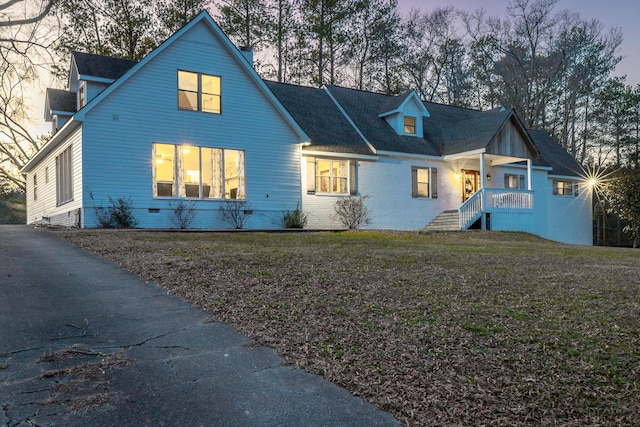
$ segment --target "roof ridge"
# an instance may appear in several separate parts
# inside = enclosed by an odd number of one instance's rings
[[[73,56],[77,54],[97,57],[109,59],[127,61],[131,62],[138,63],[139,61],[127,58],[119,57],[116,56],[99,54],[87,52],[77,51],[73,50],[71,53],[72,57]]]

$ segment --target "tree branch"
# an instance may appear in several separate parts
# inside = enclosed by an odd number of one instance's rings
[[[32,24],[37,22],[43,19],[50,11],[54,4],[55,0],[49,0],[45,6],[38,15],[28,18],[15,20],[11,20],[10,18],[5,21],[0,21],[0,27],[11,27]],[[0,10],[7,8],[20,1],[21,0],[11,0],[6,3],[1,5],[0,6]]]

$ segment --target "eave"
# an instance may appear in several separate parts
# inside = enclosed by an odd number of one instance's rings
[[[73,118],[66,122],[55,134],[36,154],[20,171],[23,174],[29,172],[41,161],[49,154],[76,129],[81,126],[81,122]]]

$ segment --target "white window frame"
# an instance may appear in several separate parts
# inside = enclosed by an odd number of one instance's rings
[[[214,200],[223,200],[227,199],[242,200],[246,200],[246,154],[245,150],[218,148],[220,147],[189,146],[189,148],[198,151],[199,162],[199,168],[198,173],[200,178],[199,183],[199,191],[197,197],[187,196],[185,191],[185,195],[180,195],[181,191],[181,180],[179,177],[182,172],[179,159],[180,155],[179,150],[185,146],[180,144],[158,143],[152,143],[152,151],[155,154],[155,144],[173,146],[174,153],[173,160],[173,175],[172,184],[173,188],[171,196],[157,196],[157,178],[155,175],[155,171],[152,173],[153,197],[161,199],[177,199]],[[202,153],[202,149],[208,149],[221,150],[221,165],[220,176],[221,180],[220,184],[222,197],[203,197],[203,186],[207,185],[202,182],[203,170]],[[235,193],[235,197],[227,196],[227,190],[226,185],[229,178],[225,169],[225,153],[230,151],[235,151],[241,154],[240,164],[237,171],[238,187]],[[156,159],[154,158],[152,164],[154,169]]]
[[[437,168],[433,167],[417,166],[411,166],[411,194],[412,198],[435,199],[438,197],[437,188]],[[419,171],[426,171],[427,175],[427,195],[421,194],[420,195],[419,188],[420,181],[418,181]]]
[[[357,179],[358,174],[357,170],[358,166],[358,162],[355,160],[341,159],[323,158],[307,157],[307,194],[311,195],[332,196],[340,196],[357,195],[358,184]],[[318,191],[318,182],[317,163],[318,161],[343,162],[347,162],[347,192],[332,192],[333,184],[330,178],[329,186],[330,192]],[[330,163],[330,168],[332,168],[332,163]]]
[[[552,192],[554,196],[565,197],[576,197],[578,194],[578,183],[574,181],[569,180],[557,179],[552,179]],[[560,191],[558,184],[562,183],[562,190]]]
[[[346,195],[350,194],[349,185],[349,160],[331,159],[317,159],[317,161],[329,162],[329,172],[328,191],[323,191],[320,189],[319,182],[321,178],[327,178],[327,175],[320,175],[316,162],[315,182],[316,194]],[[346,187],[345,191],[334,191],[334,186],[336,179],[346,179]],[[341,177],[333,174],[333,171],[341,169],[340,166],[334,168],[334,163],[343,163],[347,172],[345,177]]]
[[[526,189],[526,179],[524,175],[522,174],[505,173],[504,176],[504,184],[505,184],[504,188],[507,189],[518,189],[522,190]],[[515,178],[517,182],[517,187],[513,187],[509,186],[510,180],[511,177],[515,177]]]
[[[177,77],[178,109],[188,111],[195,111],[213,114],[222,114],[222,77],[217,75],[183,70],[178,70]],[[197,77],[197,88],[196,92],[180,88],[180,73],[192,74]],[[181,92],[185,92],[196,93],[197,97],[197,109],[189,108],[184,108],[180,106],[180,101],[179,97]],[[203,92],[203,87],[202,80],[204,76],[218,79],[220,88],[219,93],[211,93]],[[219,102],[219,110],[203,110],[203,93],[217,98]]]
[[[417,117],[413,116],[404,116],[403,121],[403,128],[404,134],[409,135],[417,135],[418,131],[418,121]],[[407,121],[408,119],[413,120],[413,125],[407,125]],[[413,132],[408,131],[407,128],[412,126],[413,128]]]

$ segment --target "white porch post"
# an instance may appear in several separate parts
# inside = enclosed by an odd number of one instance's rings
[[[481,229],[486,230],[486,222],[485,205],[486,207],[485,198],[486,194],[484,190],[485,186],[485,154],[481,152],[480,157],[480,180],[481,188],[480,186],[481,196]]]
[[[532,189],[532,161],[531,159],[527,159],[527,188],[530,192]]]
[[[485,154],[481,152],[480,157],[480,177],[481,189],[485,189]]]

